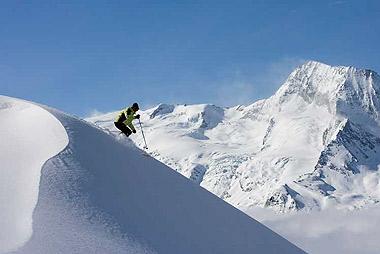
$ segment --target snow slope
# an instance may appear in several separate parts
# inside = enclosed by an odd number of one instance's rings
[[[37,202],[41,167],[47,160],[57,154],[65,148],[68,143],[68,138],[65,130],[58,120],[45,110],[38,106],[23,101],[1,96],[0,101],[0,168],[1,172],[0,183],[0,209],[1,213],[0,220],[0,252],[12,249],[13,247],[22,245],[32,235],[32,218],[33,210]]]
[[[7,140],[7,144],[1,143],[2,151],[14,144],[13,149],[1,158],[1,165],[8,160],[8,167],[0,169],[14,178],[5,179],[2,174],[1,181],[15,183],[12,191],[2,191],[1,196],[13,204],[13,210],[23,207],[23,198],[15,199],[13,193],[20,193],[38,198],[37,204],[33,203],[26,206],[27,216],[14,217],[14,221],[25,228],[32,222],[32,234],[27,236],[14,234],[14,243],[0,249],[1,254],[13,249],[13,253],[171,253],[301,253],[304,252],[267,228],[156,160],[145,155],[129,141],[123,138],[119,140],[86,122],[72,117],[53,109],[45,107],[49,112],[33,104],[7,97],[1,96],[0,100],[2,121],[1,140]],[[21,139],[22,135],[9,130],[18,130],[26,125],[37,134],[31,139]],[[36,171],[32,189],[25,189],[24,179],[29,178],[31,170]],[[0,243],[8,242],[9,233],[2,228]],[[19,154],[23,154],[30,160],[27,167],[19,161]],[[34,114],[23,114],[23,105],[38,112]],[[23,219],[28,218],[33,209],[33,220],[25,223]],[[7,215],[7,209],[2,209],[0,219]],[[9,225],[11,231],[20,225]],[[21,115],[23,121],[16,121]]]
[[[251,105],[228,108],[221,108],[214,105],[170,105],[162,104],[141,113],[151,155],[173,168],[239,209],[244,210],[254,206],[270,207],[280,212],[295,210],[319,210],[334,207],[348,209],[356,209],[380,202],[378,172],[380,145],[380,76],[372,71],[340,66],[334,67],[318,62],[310,61],[295,69],[276,93],[270,98],[256,102]],[[117,112],[86,119],[108,130],[115,131],[113,121]],[[131,137],[137,145],[142,146],[141,135],[135,135]]]

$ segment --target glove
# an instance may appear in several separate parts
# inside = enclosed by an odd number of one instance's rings
[[[136,130],[132,130],[133,133],[136,133]]]
[[[140,115],[138,113],[135,117],[135,119],[140,119]]]

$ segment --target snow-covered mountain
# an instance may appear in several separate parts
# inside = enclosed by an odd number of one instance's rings
[[[323,209],[331,206],[350,209],[360,208],[380,201],[380,172],[378,166],[380,162],[380,123],[379,119],[380,105],[380,76],[373,71],[356,69],[352,67],[334,67],[314,61],[310,61],[295,69],[276,93],[268,99],[255,102],[251,105],[228,108],[221,108],[214,105],[160,105],[142,112],[142,120],[150,151],[153,156],[233,205],[242,210],[255,206],[270,207],[278,211]],[[114,132],[113,120],[117,112],[86,119],[100,126],[106,130]],[[141,134],[131,137],[135,143],[142,146]]]
[[[12,98],[0,96],[0,187],[0,253],[24,253],[28,254],[55,253],[71,254],[104,253],[163,253],[167,254],[190,253],[303,253],[304,252],[264,226],[187,179],[160,162],[142,152],[127,139],[108,134],[85,121],[75,118],[51,108]]]

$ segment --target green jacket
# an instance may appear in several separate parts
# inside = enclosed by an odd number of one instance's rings
[[[132,123],[133,120],[136,119],[135,114],[136,113],[132,108],[132,106],[121,111],[117,117],[116,116],[115,122],[121,122],[127,126],[133,131],[135,131],[135,128]]]

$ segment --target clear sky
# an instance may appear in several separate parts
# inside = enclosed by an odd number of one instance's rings
[[[85,116],[96,110],[103,112],[115,110],[137,101],[145,108],[160,103],[212,103],[223,106],[251,103],[258,99],[270,96],[279,86],[293,68],[306,60],[315,60],[334,65],[348,65],[380,71],[380,1],[347,1],[343,0],[321,1],[294,0],[260,1],[187,0],[167,1],[163,0],[149,1],[142,0],[128,1],[13,1],[1,1],[0,10],[0,94],[27,99],[52,106],[76,115]]]

